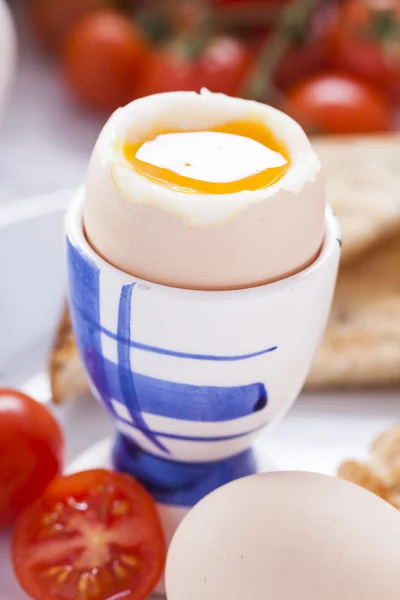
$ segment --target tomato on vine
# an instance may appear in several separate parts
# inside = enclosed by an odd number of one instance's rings
[[[334,134],[342,134],[376,132],[386,131],[391,128],[392,120],[392,113],[389,101],[379,90],[364,82],[343,72],[318,74],[297,83],[288,93],[283,109],[290,114],[297,120],[309,131],[317,133]]]
[[[358,76],[387,91],[396,102],[400,102],[400,3],[396,0],[346,0],[341,9],[335,34],[332,41],[332,59],[336,67]]]
[[[147,42],[142,32],[125,14],[110,10],[104,10],[89,14],[77,22],[66,37],[62,58],[63,66],[67,81],[78,97],[92,107],[99,110],[111,111],[127,103],[133,99],[132,91],[133,83],[139,76],[140,71],[146,68],[147,52]]]
[[[234,95],[238,94],[245,77],[253,62],[253,56],[249,49],[238,39],[228,36],[217,36],[209,41],[201,51],[192,55],[183,48],[168,47],[154,50],[148,64],[137,85],[133,84],[134,93],[138,96],[143,96],[166,91],[191,90],[199,91],[203,86],[211,91]]]

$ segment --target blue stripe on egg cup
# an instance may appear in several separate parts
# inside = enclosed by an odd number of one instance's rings
[[[134,309],[135,280],[121,288],[116,332],[102,327],[100,315],[100,271],[96,265],[71,244],[67,237],[67,253],[71,318],[78,345],[93,391],[113,416],[122,431],[136,431],[143,435],[158,456],[139,447],[129,435],[118,435],[114,451],[114,461],[117,469],[131,474],[144,483],[157,501],[190,506],[215,488],[231,480],[255,472],[252,450],[247,450],[233,457],[218,461],[201,463],[184,463],[168,449],[168,439],[180,440],[188,444],[202,442],[209,444],[226,441],[252,434],[263,426],[250,428],[247,424],[243,431],[222,435],[185,435],[185,422],[206,424],[224,423],[248,416],[266,407],[269,397],[263,383],[257,382],[245,385],[228,387],[197,385],[168,381],[136,372],[131,356],[131,349],[174,357],[182,361],[183,372],[186,360],[221,362],[238,362],[276,351],[276,346],[243,355],[222,355],[187,353],[177,350],[152,346],[132,339],[131,317]],[[168,418],[176,425],[182,425],[182,433],[173,433],[148,427],[148,414]],[[107,336],[116,346],[117,363],[105,357],[102,348],[102,336]],[[158,473],[163,473],[165,480],[160,489]]]

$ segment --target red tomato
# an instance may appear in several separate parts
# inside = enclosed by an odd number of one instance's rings
[[[335,67],[356,75],[389,92],[396,102],[400,102],[400,5],[397,0],[347,0],[343,6],[335,35],[332,41],[332,59]]]
[[[325,39],[319,39],[303,45],[303,46],[290,48],[278,65],[275,75],[275,84],[282,90],[286,90],[293,86],[299,80],[307,76],[315,73],[325,68],[329,65],[329,47]]]
[[[105,5],[105,0],[30,0],[28,4],[29,17],[35,33],[44,46],[53,49],[59,49],[63,42],[65,35],[78,19],[87,14]]]
[[[157,51],[153,54],[148,67],[136,89],[137,96],[143,96],[166,91],[191,90],[199,91],[203,86],[212,91],[233,95],[237,94],[253,61],[253,55],[246,46],[234,38],[226,36],[220,36],[211,41],[202,54],[195,59],[190,59],[168,48]]]
[[[48,409],[31,398],[14,390],[6,389],[0,389],[0,526],[3,527],[11,524],[20,512],[39,497],[52,479],[60,473],[63,453],[63,438],[58,424]]]
[[[390,94],[394,101],[400,103],[400,36],[397,42],[393,41],[389,46],[385,46],[373,41],[366,39],[359,39],[351,37],[347,37],[343,32],[339,32],[335,44],[334,57],[335,55],[334,63],[337,67],[345,70],[368,81],[386,91]]]
[[[175,52],[169,49],[161,49],[153,53],[149,60],[147,69],[142,72],[139,80],[133,83],[133,92],[136,97],[140,97],[154,94],[162,92],[195,90],[199,88],[196,78],[197,70],[197,65]]]
[[[379,86],[383,86],[386,91],[388,89],[390,76],[382,51],[377,43],[366,39],[351,37],[347,35],[344,31],[338,31],[332,43],[333,59],[335,66],[366,79]]]
[[[165,560],[165,544],[160,522],[153,501],[146,491],[129,476],[102,470],[93,470],[55,479],[47,489],[43,497],[25,511],[17,522],[12,538],[12,557],[15,573],[25,592],[35,600],[108,600],[120,598],[124,600],[145,600],[155,587],[163,571]]]
[[[309,130],[315,130],[319,133],[337,134],[360,133],[386,131],[390,129],[392,117],[389,102],[381,92],[365,83],[343,73],[327,73],[311,77],[300,82],[289,91],[284,109]]]
[[[147,44],[141,31],[130,21],[128,17],[111,10],[105,10],[88,15],[77,22],[68,35],[63,52],[63,64],[66,77],[71,87],[79,98],[95,109],[111,111],[132,100],[132,83],[137,77],[143,66],[147,51]]]
[[[251,4],[257,5],[264,4],[268,5],[269,4],[283,4],[287,3],[292,0],[214,0],[214,4],[223,6],[232,5],[245,5],[247,9]]]
[[[212,41],[206,49],[200,60],[200,76],[203,82],[200,87],[205,87],[214,92],[220,92],[229,95],[235,95],[238,91],[253,63],[253,57],[250,51],[239,40],[226,36],[220,36]]]
[[[243,30],[250,43],[264,34],[268,33],[277,21],[285,5],[289,4],[292,0],[209,0],[209,2],[214,8],[222,22],[226,22],[226,26],[227,30]]]

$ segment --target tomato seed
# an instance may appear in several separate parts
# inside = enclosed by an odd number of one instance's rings
[[[90,580],[89,593],[93,596],[98,596],[100,593],[101,589],[98,580],[97,573],[95,574],[94,575],[92,571],[92,577],[91,575]]]
[[[43,515],[42,523],[47,527],[53,525],[57,519],[57,517],[54,513],[48,514],[50,513],[47,513]]]
[[[72,570],[72,567],[64,567],[62,572],[58,575],[57,580],[57,582],[61,584],[65,583],[69,576]]]
[[[114,561],[112,566],[115,574],[119,579],[124,579],[127,575],[128,573],[126,569],[121,565],[119,561]]]
[[[116,500],[113,504],[111,511],[112,515],[119,516],[123,516],[128,514],[129,512],[129,506],[127,502],[126,501],[122,501]]]
[[[121,561],[127,565],[131,567],[137,567],[139,562],[137,558],[133,555],[122,554],[121,557]]]
[[[59,565],[56,565],[51,567],[44,572],[44,575],[47,577],[52,577],[59,574],[63,569],[63,567]]]
[[[80,578],[78,584],[78,591],[83,595],[86,591],[88,587],[89,581],[89,577],[88,573],[84,573]]]

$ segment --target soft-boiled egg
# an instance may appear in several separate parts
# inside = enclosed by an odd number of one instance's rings
[[[400,572],[398,561],[400,550],[400,513],[379,497],[354,484],[332,477],[307,472],[277,472],[243,478],[218,489],[205,498],[190,511],[177,530],[170,546],[166,568],[167,600],[398,600],[400,591]]]
[[[267,105],[204,91],[166,93],[139,99],[115,112],[104,127],[94,148],[87,176],[83,211],[86,236],[92,247],[110,263],[126,273],[149,281],[181,288],[213,290],[242,288],[264,284],[290,275],[310,265],[320,250],[324,233],[325,198],[320,163],[301,127],[287,115]]]

